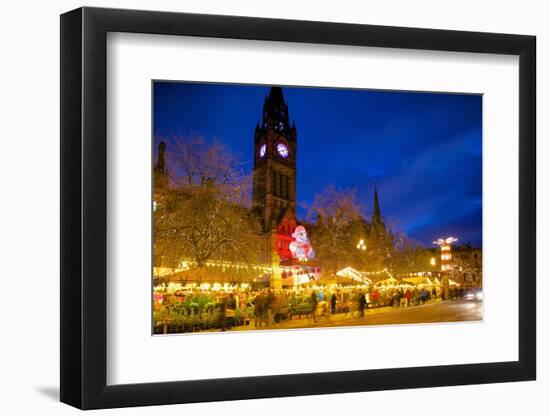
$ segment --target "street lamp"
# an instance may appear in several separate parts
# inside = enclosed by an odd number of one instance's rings
[[[364,240],[362,239],[361,238],[356,246],[356,247],[358,250],[362,250],[365,251],[366,249],[366,244]]]

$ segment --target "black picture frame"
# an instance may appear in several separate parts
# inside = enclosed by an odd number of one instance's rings
[[[536,129],[536,38],[531,36],[286,20],[95,8],[84,7],[61,15],[61,358],[61,401],[82,409],[89,409],[337,393],[534,380],[536,376]],[[122,32],[342,45],[519,55],[519,338],[519,361],[507,362],[264,376],[108,386],[106,382],[107,368],[107,172],[106,49],[108,32]]]

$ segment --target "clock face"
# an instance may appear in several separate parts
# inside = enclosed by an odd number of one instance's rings
[[[259,155],[262,159],[265,155],[266,151],[266,145],[265,143],[261,145],[259,151]]]
[[[287,147],[284,143],[278,143],[276,148],[279,155],[283,158],[284,158],[288,157],[289,153],[289,151]]]

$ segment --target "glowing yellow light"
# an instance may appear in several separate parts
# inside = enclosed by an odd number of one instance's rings
[[[432,257],[430,260],[430,264],[433,266],[435,266],[436,262],[435,258]]]

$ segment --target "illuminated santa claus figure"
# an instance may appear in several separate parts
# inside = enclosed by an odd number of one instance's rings
[[[294,232],[291,236],[295,239],[289,244],[289,248],[292,254],[293,258],[303,259],[305,260],[309,259],[313,259],[315,255],[312,247],[311,247],[309,239],[308,240],[306,229],[302,226],[297,226]]]

